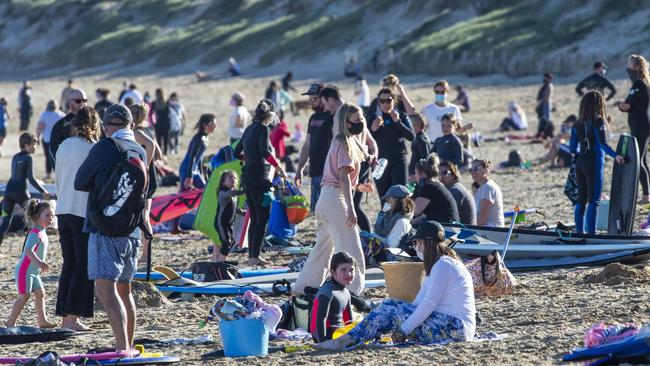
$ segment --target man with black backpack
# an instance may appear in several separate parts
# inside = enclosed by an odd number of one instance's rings
[[[132,345],[136,322],[135,305],[131,292],[131,282],[137,267],[138,249],[140,242],[143,210],[146,199],[147,185],[146,152],[136,141],[132,129],[133,118],[128,108],[115,103],[106,109],[103,119],[103,125],[107,138],[100,140],[90,151],[88,156],[79,169],[75,181],[75,190],[89,192],[88,207],[83,231],[90,232],[88,246],[88,274],[90,279],[95,280],[95,292],[105,309],[116,340],[116,350],[129,350]]]

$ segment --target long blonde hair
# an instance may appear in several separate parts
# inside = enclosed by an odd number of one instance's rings
[[[355,161],[360,162],[367,159],[367,155],[364,148],[361,145],[358,139],[354,138],[355,136],[350,133],[347,126],[348,118],[353,114],[357,112],[361,115],[361,123],[365,123],[361,108],[353,104],[345,103],[340,108],[336,116],[337,118],[335,129],[336,139],[340,141],[344,146],[349,156]]]
[[[650,85],[649,65],[647,60],[641,55],[636,54],[632,54],[629,58],[638,74],[639,78],[647,85]]]

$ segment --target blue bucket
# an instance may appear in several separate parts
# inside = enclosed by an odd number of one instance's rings
[[[226,357],[266,356],[268,353],[268,347],[269,333],[262,319],[241,319],[232,321],[221,320],[219,324],[224,353]]]

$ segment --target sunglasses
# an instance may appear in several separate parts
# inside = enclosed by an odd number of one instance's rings
[[[389,104],[393,102],[393,99],[392,98],[389,98],[385,99],[379,99],[379,102],[382,104]]]
[[[477,166],[473,166],[471,169],[472,172],[476,172],[482,170],[483,168],[484,167]]]
[[[443,95],[447,92],[443,90],[434,90],[434,93],[437,95]]]
[[[78,104],[87,103],[88,100],[86,99],[73,99],[71,100]]]
[[[439,173],[441,174],[439,175],[444,176],[449,176],[453,174],[449,171],[443,171]]]

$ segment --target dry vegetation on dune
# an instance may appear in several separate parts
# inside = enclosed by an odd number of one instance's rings
[[[211,361],[210,364],[382,364],[557,364],[564,352],[581,345],[583,330],[598,321],[646,323],[650,318],[648,270],[613,267],[600,275],[601,267],[521,274],[517,276],[521,284],[512,295],[501,299],[476,301],[484,323],[478,328],[478,333],[495,332],[509,335],[504,341],[401,348],[364,349],[338,354],[311,352],[288,354],[277,353],[265,358]],[[168,93],[176,90],[188,110],[190,123],[194,123],[202,112],[214,112],[218,117],[219,129],[210,137],[209,152],[214,152],[227,141],[225,123],[230,110],[227,99],[234,90],[246,93],[249,108],[261,97],[269,79],[238,79],[198,83],[190,76],[169,78],[145,76],[134,79],[140,90],[153,90],[160,86]],[[530,216],[532,220],[552,223],[556,220],[572,221],[572,210],[562,191],[567,171],[562,169],[535,168],[530,170],[505,170],[495,172],[494,179],[502,187],[506,210],[515,206],[539,208],[546,216]],[[138,327],[136,338],[160,339],[197,336],[210,333],[219,341],[219,330],[214,324],[201,328],[200,322],[213,302],[213,298],[161,301],[152,296],[141,296],[143,306],[138,313]],[[515,99],[520,102],[529,115],[531,129],[535,128],[533,105],[538,85],[504,81],[490,86],[470,79],[464,81],[472,98],[473,111],[464,116],[464,121],[476,123],[482,134],[490,134],[505,115],[506,101]],[[0,353],[4,355],[35,355],[47,349],[69,354],[90,348],[111,345],[111,333],[103,311],[98,310],[95,318],[87,320],[96,331],[61,342],[32,345],[3,346]],[[154,263],[168,265],[180,270],[187,269],[192,262],[207,259],[207,239],[167,242],[159,238],[154,245]],[[15,297],[13,270],[24,238],[10,235],[0,248],[0,319],[6,316]],[[497,163],[506,159],[510,149],[518,149],[526,160],[543,154],[543,146],[539,144],[494,142],[473,150],[475,155],[489,158]],[[53,316],[58,275],[61,267],[61,255],[56,235],[51,235],[49,258],[53,271],[43,277],[48,294],[47,311]],[[34,80],[36,114],[40,113],[49,98],[58,98],[64,78]],[[573,84],[563,82],[556,86],[556,121],[571,113],[576,113],[578,100],[573,91]],[[12,119],[0,162],[0,180],[7,180],[11,155],[17,151],[17,122]],[[165,353],[182,356],[184,365],[201,365],[200,355],[213,349],[217,346],[175,346],[164,349]],[[406,84],[409,94],[419,109],[430,102],[432,78],[418,78],[417,84]],[[116,94],[123,80],[94,76],[79,78],[75,83],[88,91],[100,86],[108,87]],[[14,97],[19,87],[17,82],[0,82],[0,95],[9,98],[11,110],[15,115]],[[612,131],[616,133],[627,132],[625,116],[610,107],[613,118]],[[300,239],[307,242],[314,240],[315,220],[309,219],[300,228]],[[44,162],[41,150],[35,156],[36,177],[44,177]],[[372,195],[364,205],[373,216],[379,209],[378,200]],[[31,304],[21,318],[21,324],[34,324]],[[290,128],[299,123],[305,128],[307,115],[288,118]],[[346,99],[353,100],[351,85],[346,81],[340,81]],[[271,254],[276,264],[289,263],[291,257]],[[629,83],[618,79],[615,84],[623,95]],[[181,142],[183,153],[191,136],[189,127]],[[177,167],[182,156],[169,156],[170,165]],[[299,90],[305,89],[309,80],[295,82]],[[384,290],[372,290],[372,296],[385,297]],[[638,221],[645,218],[647,211],[639,208]],[[606,171],[611,172],[612,162],[607,160]],[[607,174],[605,192],[609,191],[609,174]],[[373,80],[372,91],[378,90]],[[161,193],[173,191],[167,187]]]

